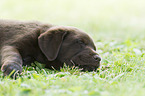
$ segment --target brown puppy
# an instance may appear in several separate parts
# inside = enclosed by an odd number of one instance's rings
[[[47,68],[52,68],[52,66],[56,69],[58,69],[63,66],[64,62],[65,63],[70,66],[79,66],[79,67],[84,69],[85,70],[91,71],[96,69],[99,67],[101,59],[95,51],[96,49],[92,40],[87,34],[78,29],[73,27],[69,27],[55,26],[46,24],[42,24],[38,22],[20,22],[12,21],[0,20],[0,61],[1,69],[4,73],[4,75],[8,75],[14,70],[19,72],[20,74],[22,71],[22,65],[30,65],[32,62],[37,61],[46,65]]]

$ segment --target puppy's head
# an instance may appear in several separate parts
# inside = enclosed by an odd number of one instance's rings
[[[42,33],[39,37],[38,40],[39,46],[42,51],[50,62],[51,61],[57,60],[61,62],[65,63],[70,66],[77,66],[81,68],[83,68],[83,70],[93,71],[93,70],[97,69],[100,65],[101,58],[99,56],[96,52],[96,47],[95,47],[93,42],[91,38],[85,33],[78,29],[73,27],[53,27],[49,29],[48,28],[47,32]]]

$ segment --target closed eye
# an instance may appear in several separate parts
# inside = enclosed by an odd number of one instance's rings
[[[77,43],[84,45],[86,44],[80,39],[77,39]]]

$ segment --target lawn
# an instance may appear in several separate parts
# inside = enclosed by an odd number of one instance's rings
[[[2,72],[0,72],[0,96],[144,96],[145,94],[145,44],[144,45],[145,37],[145,1],[143,0],[1,0],[0,7],[0,18],[3,19],[21,20],[28,21],[26,20],[36,21],[40,21],[46,23],[56,24],[57,25],[74,26],[87,32],[93,39],[97,48],[97,52],[99,53],[102,58],[101,67],[94,72],[82,72],[77,68],[69,68],[65,66],[59,71],[46,69],[42,69],[31,67],[24,67],[22,75],[15,80],[11,79],[8,77],[3,78]]]

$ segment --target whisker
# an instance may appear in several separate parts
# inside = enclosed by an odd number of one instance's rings
[[[71,59],[70,61],[73,65],[74,67],[75,65],[75,64]]]

